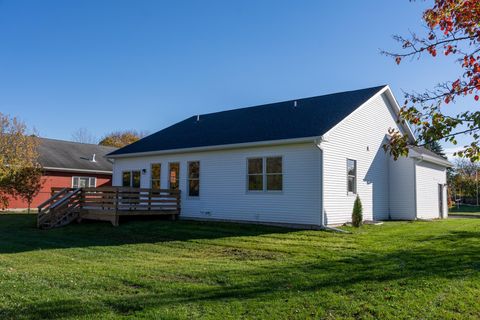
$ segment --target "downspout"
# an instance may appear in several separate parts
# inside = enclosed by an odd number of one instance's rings
[[[424,161],[423,160],[420,156],[420,158],[417,158],[414,162],[414,197],[415,215],[415,220],[418,220],[418,213],[417,194],[417,164],[418,164]]]
[[[322,142],[326,141],[325,140],[323,136],[318,139],[314,140],[314,145],[319,149],[320,159],[320,176],[321,174],[320,181],[320,188],[321,192],[320,199],[320,216],[319,214],[320,222],[319,220],[321,228],[325,227],[324,210],[324,151],[322,146]]]
[[[318,139],[314,140],[314,145],[319,149],[320,155],[321,165],[320,163],[321,180],[320,184],[321,190],[321,197],[320,195],[321,202],[320,209],[321,207],[320,216],[320,228],[323,230],[337,232],[345,233],[349,233],[349,232],[341,229],[330,227],[328,227],[325,223],[324,197],[325,190],[324,187],[325,186],[324,179],[325,174],[324,173],[324,150],[322,144],[322,143],[327,141],[324,136],[322,136]]]

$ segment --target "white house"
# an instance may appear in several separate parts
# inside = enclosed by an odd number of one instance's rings
[[[447,217],[446,184],[446,168],[451,164],[443,158],[423,148],[412,148],[408,157],[395,161],[382,149],[389,128],[397,128],[413,140],[414,136],[408,126],[397,123],[398,105],[389,87],[382,86],[359,90],[194,116],[111,153],[109,157],[114,159],[113,185],[151,188],[180,189],[182,205],[181,218],[278,223],[303,226],[322,226],[350,222],[354,199],[359,195],[363,204],[365,220],[411,220],[423,218],[443,218]]]

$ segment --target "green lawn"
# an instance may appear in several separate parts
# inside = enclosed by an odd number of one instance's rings
[[[450,214],[459,215],[476,215],[480,216],[480,206],[466,205],[460,205],[457,209],[457,206],[450,208],[449,212]]]
[[[197,318],[220,319],[303,319],[307,318],[392,319],[472,319],[480,317],[480,219],[458,219],[430,222],[393,222],[378,226],[366,226],[347,234],[313,231],[301,231],[271,227],[217,223],[154,221],[126,222],[116,229],[107,223],[83,223],[48,231],[37,230],[34,226],[34,216],[23,214],[0,215],[0,319],[39,319],[43,318],[84,319],[122,318],[155,319],[193,319]]]

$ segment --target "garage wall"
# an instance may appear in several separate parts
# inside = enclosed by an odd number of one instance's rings
[[[401,157],[396,160],[390,157],[389,166],[389,209],[390,219],[395,220],[415,220],[415,185],[414,162],[412,158]]]
[[[417,218],[422,219],[426,219],[441,218],[439,207],[438,184],[446,184],[446,168],[429,162],[418,162],[415,166],[417,201]],[[443,209],[444,217],[446,217],[448,208],[447,205],[447,200],[446,187],[444,187],[443,198]]]

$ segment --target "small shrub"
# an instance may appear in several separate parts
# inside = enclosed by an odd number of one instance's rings
[[[359,227],[362,225],[363,221],[363,213],[362,204],[360,199],[358,194],[354,203],[352,214],[352,225],[355,227]]]

